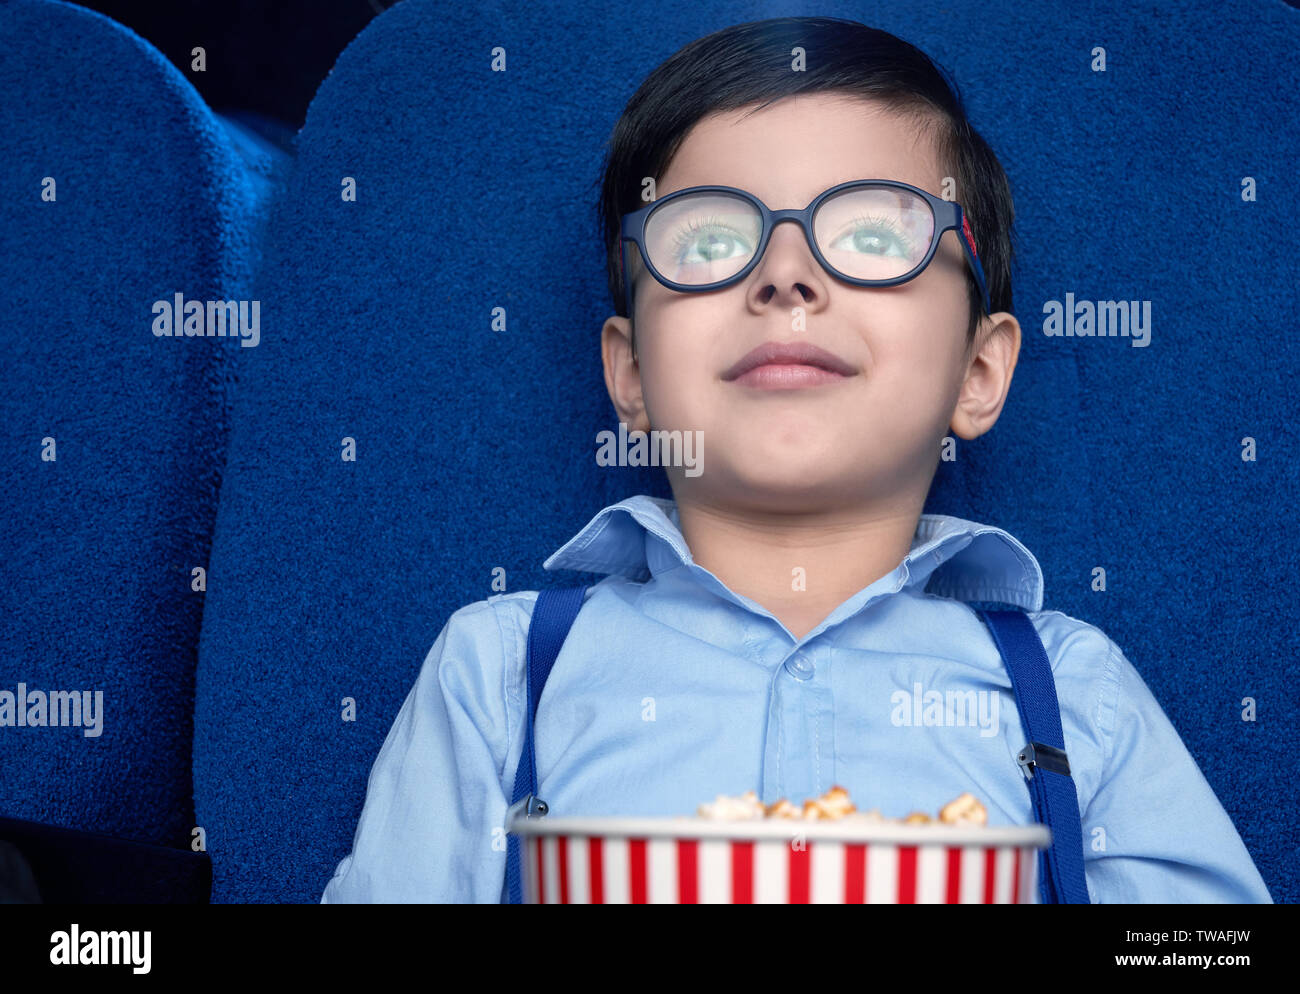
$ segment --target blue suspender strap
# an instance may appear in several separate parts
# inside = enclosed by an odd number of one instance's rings
[[[1044,646],[1028,616],[1021,610],[976,610],[990,629],[1010,676],[1013,693],[1028,742],[1017,757],[1026,775],[1037,821],[1048,825],[1052,835],[1051,848],[1039,855],[1041,903],[1090,903],[1084,872],[1081,820],[1076,792],[1065,753],[1059,706],[1054,680]]]
[[[537,786],[534,746],[534,723],[542,690],[568,633],[582,606],[586,586],[541,590],[535,604],[529,627],[526,670],[527,708],[524,743],[517,769],[512,803],[507,812],[507,825],[518,812],[530,817],[544,815],[547,810],[546,803],[536,796]],[[506,883],[509,904],[521,904],[523,899],[519,837],[510,833],[507,837],[507,862]]]

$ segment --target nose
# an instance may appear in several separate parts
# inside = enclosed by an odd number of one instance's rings
[[[819,272],[823,271],[800,221],[797,211],[773,211],[773,226],[758,266],[762,271],[756,284],[766,300],[791,288],[797,292],[793,301],[796,305],[806,303],[817,294],[815,283]]]

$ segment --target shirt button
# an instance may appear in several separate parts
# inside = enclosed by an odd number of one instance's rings
[[[785,669],[796,679],[803,681],[811,679],[815,670],[814,666],[810,659],[803,653],[798,653],[785,663]]]

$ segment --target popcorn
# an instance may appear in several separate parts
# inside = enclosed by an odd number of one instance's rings
[[[942,808],[937,819],[924,812],[916,811],[901,819],[883,817],[878,808],[863,812],[857,809],[844,788],[836,785],[820,797],[805,800],[801,808],[784,797],[765,807],[759,800],[755,791],[751,790],[736,798],[719,794],[714,802],[699,805],[698,817],[716,820],[789,819],[814,820],[836,820],[847,819],[851,822],[980,826],[987,825],[987,810],[970,792],[963,793]]]
[[[950,802],[941,809],[939,816],[940,822],[951,824],[964,824],[987,825],[987,812],[983,805],[971,794],[967,792]]]
[[[856,808],[849,799],[847,791],[838,786],[834,786],[828,792],[818,799],[805,801],[804,808],[804,817],[810,819],[836,820],[854,812]]]
[[[713,803],[702,803],[696,812],[699,817],[717,820],[742,820],[755,819],[764,817],[764,807],[759,800],[755,791],[751,790],[739,797],[734,798],[719,794]]]
[[[800,811],[791,802],[783,797],[765,810],[768,817],[783,818],[797,818],[801,817]]]

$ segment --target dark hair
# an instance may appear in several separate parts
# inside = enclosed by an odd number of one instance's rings
[[[609,139],[598,215],[606,250],[608,284],[616,313],[627,318],[620,261],[620,224],[622,215],[645,205],[641,198],[643,178],[661,176],[693,126],[704,116],[760,104],[755,111],[787,96],[832,91],[885,102],[931,135],[942,168],[957,181],[957,196],[971,227],[987,283],[993,311],[1012,311],[1011,271],[1013,205],[1007,176],[989,145],[968,122],[959,94],[932,60],[917,48],[886,32],[846,19],[822,17],[788,17],[738,24],[689,43],[653,70],[628,102]],[[970,316],[966,344],[969,351],[984,306],[973,275],[967,266]],[[806,71],[790,71],[793,48],[806,51]]]

